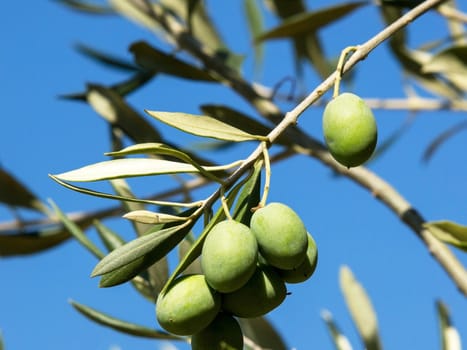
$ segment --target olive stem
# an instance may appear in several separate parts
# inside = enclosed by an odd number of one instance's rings
[[[356,46],[350,46],[343,49],[339,58],[337,67],[336,72],[335,82],[334,85],[333,98],[337,97],[339,95],[340,83],[342,79],[343,70],[344,64],[348,54],[352,52],[355,52],[360,47]]]
[[[262,142],[261,144],[263,157],[264,161],[265,177],[265,182],[263,190],[263,194],[260,201],[259,206],[259,207],[263,207],[266,205],[267,199],[269,192],[270,187],[271,171],[271,165],[268,148],[266,143]]]
[[[221,186],[220,189],[220,198],[222,207],[226,216],[228,220],[232,220],[232,217],[230,213],[230,210],[227,203],[224,192],[225,191],[224,187]]]

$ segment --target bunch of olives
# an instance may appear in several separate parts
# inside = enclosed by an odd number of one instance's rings
[[[373,153],[377,142],[377,127],[375,119],[371,110],[361,98],[354,94],[350,93],[344,93],[332,99],[325,108],[323,115],[323,130],[325,141],[332,156],[340,163],[348,168],[358,166],[367,161]]]
[[[271,203],[254,211],[251,219],[250,227],[234,220],[226,220],[215,225],[205,239],[201,255],[201,265],[203,274],[194,274],[178,277],[165,293],[159,296],[156,306],[156,313],[159,324],[170,333],[191,336],[192,349],[243,349],[243,335],[236,317],[245,318],[258,317],[266,314],[276,308],[283,302],[287,294],[286,283],[300,283],[311,277],[317,265],[317,248],[314,239],[307,231],[300,217],[289,207],[280,203]]]

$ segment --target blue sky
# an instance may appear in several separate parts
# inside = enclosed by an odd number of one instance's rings
[[[334,349],[319,313],[324,309],[330,310],[356,350],[361,348],[338,285],[338,273],[340,265],[347,264],[366,288],[377,311],[383,343],[387,349],[439,349],[438,325],[435,312],[435,300],[440,299],[446,303],[465,343],[467,339],[467,303],[415,235],[390,211],[359,186],[344,178],[335,178],[329,169],[312,159],[297,156],[273,166],[270,200],[286,203],[298,212],[318,243],[320,259],[316,274],[307,283],[290,286],[291,294],[281,307],[271,313],[268,317],[282,333],[289,347],[299,349]],[[114,205],[110,200],[92,198],[64,189],[48,178],[47,174],[62,172],[106,159],[103,153],[109,151],[108,134],[105,123],[86,105],[57,99],[58,95],[84,90],[85,84],[91,82],[109,84],[122,80],[126,75],[100,66],[77,53],[72,46],[79,42],[128,58],[127,49],[131,42],[142,39],[166,48],[150,33],[118,17],[98,18],[72,12],[53,1],[11,2],[4,3],[0,16],[2,51],[0,58],[0,78],[2,82],[2,127],[0,131],[0,164],[23,180],[43,199],[51,198],[65,211],[77,211]],[[0,326],[7,349],[160,349],[164,343],[130,337],[93,324],[74,311],[67,301],[71,298],[120,318],[151,327],[156,325],[153,305],[141,299],[131,287],[125,285],[109,289],[98,289],[97,280],[88,277],[97,261],[73,240],[54,249],[32,256],[1,259],[0,274],[3,282],[0,294]],[[368,166],[395,186],[403,196],[429,220],[447,219],[466,224],[467,166],[465,159],[466,132],[459,134],[446,143],[428,164],[421,163],[422,154],[433,138],[465,117],[462,113],[426,112],[419,114],[408,132],[382,157]],[[204,103],[224,103],[251,113],[251,108],[227,89],[195,84],[168,77],[159,78],[128,99],[137,110],[148,109],[199,113],[198,105]],[[359,65],[353,91],[366,98],[403,98],[402,76],[384,44]],[[382,28],[382,22],[375,8],[367,7],[323,32],[327,52],[336,55],[346,46],[363,42]],[[248,55],[245,65],[245,74],[251,77],[252,69],[250,46],[238,2],[220,4],[209,0],[221,20],[219,24],[226,41],[234,51]],[[287,43],[279,41],[267,45],[262,84],[272,85],[284,77],[294,74]],[[391,134],[408,116],[407,112],[376,110],[381,141]],[[299,119],[299,125],[321,140],[321,108],[312,107]],[[421,43],[431,35],[426,26],[444,25],[435,15],[412,24],[411,30],[413,43]],[[206,153],[209,158],[246,158],[256,145],[246,144],[224,154]],[[148,186],[156,193],[167,185],[156,178],[144,183],[134,182],[137,193],[143,195]],[[130,225],[122,220],[114,219],[107,223],[130,239]],[[188,146],[197,140],[163,127],[165,134]],[[319,81],[307,67],[307,88],[310,92]],[[12,219],[10,212],[2,207],[0,213],[1,221]],[[455,251],[461,261],[467,266],[467,256]],[[283,110],[294,108],[292,103],[281,103]],[[313,2],[314,7],[324,6],[325,1]],[[209,192],[202,190],[197,195],[206,196]],[[94,231],[88,236],[95,241]]]

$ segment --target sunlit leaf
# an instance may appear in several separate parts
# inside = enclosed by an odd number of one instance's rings
[[[361,338],[367,350],[381,350],[382,348],[379,335],[377,318],[371,302],[364,288],[355,278],[349,267],[343,266],[340,270],[340,286],[350,313]]]
[[[100,162],[53,176],[55,178],[62,181],[77,182],[87,182],[113,179],[146,176],[167,174],[188,173],[200,173],[197,168],[190,164],[159,159],[139,158],[125,158]],[[215,171],[227,169],[235,165],[235,162],[232,165],[204,167],[205,171]]]
[[[256,42],[272,39],[291,37],[304,34],[315,31],[349,14],[363,5],[367,4],[367,2],[360,1],[358,2],[349,2],[342,4],[332,6],[306,13],[301,13],[290,17],[285,20],[278,26],[256,37]]]
[[[162,142],[160,134],[149,121],[144,118],[128,105],[118,93],[110,89],[100,85],[94,84],[88,84],[87,100],[94,110],[109,123],[123,130],[124,133],[136,143],[147,142]]]
[[[240,318],[238,319],[244,335],[250,339],[258,346],[262,349],[287,350],[291,348],[287,347],[281,335],[269,321],[264,317],[258,317],[256,318]]]
[[[440,329],[441,338],[442,350],[460,350],[462,349],[460,337],[458,331],[452,324],[450,318],[449,311],[447,307],[442,301],[438,300],[436,303]]]
[[[97,5],[91,2],[82,1],[78,0],[55,0],[75,10],[81,11],[86,13],[104,15],[110,14],[114,14],[113,10],[107,6]]]
[[[107,0],[113,9],[115,11],[126,17],[136,23],[142,26],[147,28],[152,31],[156,34],[164,38],[166,38],[158,22],[150,15],[151,9],[145,6],[141,6],[141,4],[145,5],[145,2],[137,2],[125,0]]]
[[[352,350],[352,347],[347,337],[341,332],[339,328],[334,321],[332,315],[328,310],[324,310],[321,314],[322,319],[324,320],[328,329],[335,346],[336,350]]]
[[[444,131],[435,138],[429,145],[426,149],[423,155],[423,161],[428,162],[433,156],[438,149],[456,134],[463,130],[467,128],[467,121],[462,121],[456,124],[448,129]]]
[[[0,202],[13,207],[22,207],[39,211],[46,214],[48,211],[45,205],[30,189],[11,173],[0,167]]]
[[[140,337],[155,339],[176,340],[185,340],[183,338],[161,331],[121,320],[107,314],[85,305],[78,303],[75,301],[71,300],[70,303],[77,311],[89,319],[106,327],[109,327],[122,333]]]
[[[134,56],[135,62],[142,68],[146,70],[166,74],[180,78],[198,81],[213,82],[217,81],[207,71],[185,62],[172,55],[169,55],[151,46],[144,42],[136,42],[130,46],[130,51]]]
[[[460,225],[454,222],[450,221],[433,221],[431,222],[427,222],[423,224],[424,228],[428,229],[436,238],[444,242],[454,246],[467,252],[467,226]]]
[[[457,45],[448,48],[432,56],[430,60],[423,65],[422,71],[428,73],[440,73],[444,74],[446,78],[450,80],[461,89],[467,91],[467,83],[465,77],[467,74],[467,45]]]
[[[130,220],[139,222],[147,224],[162,224],[172,222],[186,221],[188,218],[171,215],[163,213],[158,213],[146,210],[136,210],[125,214],[123,217]]]
[[[254,135],[250,134],[228,124],[222,122],[214,118],[207,116],[188,114],[186,113],[174,112],[145,111],[151,116],[168,125],[194,135],[213,138],[223,140],[238,142],[256,140],[265,140],[266,136]]]
[[[157,250],[156,256],[160,258],[164,257],[186,234],[185,230],[181,230],[193,223],[189,221],[181,225],[173,226],[147,234],[129,242],[111,252],[102,259],[95,267],[92,273],[92,277],[106,274],[116,270],[140,258],[144,258],[148,254]],[[153,262],[159,260],[152,257]]]

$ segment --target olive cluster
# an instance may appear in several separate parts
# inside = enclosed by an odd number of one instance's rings
[[[289,207],[280,203],[271,203],[253,212],[250,227],[234,220],[226,220],[215,225],[205,239],[201,255],[202,274],[185,275],[176,279],[173,284],[163,296],[159,296],[156,307],[157,318],[160,325],[169,332],[180,335],[191,335],[192,349],[243,349],[243,335],[236,317],[249,318],[262,316],[279,306],[284,300],[287,294],[286,283],[299,283],[308,279],[314,272],[317,262],[317,248],[314,239],[307,231],[300,217]]]

